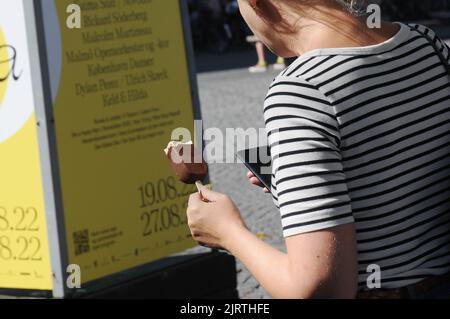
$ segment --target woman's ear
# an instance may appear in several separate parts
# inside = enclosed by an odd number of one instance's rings
[[[251,7],[255,10],[257,9],[258,3],[260,1],[256,0],[248,0],[250,4]]]
[[[280,23],[282,20],[278,6],[274,4],[274,0],[249,0],[251,5],[255,10],[256,11],[258,15],[262,16],[264,19],[273,24]],[[252,3],[256,4],[255,5],[254,7]],[[275,4],[276,2],[278,0],[275,0]]]

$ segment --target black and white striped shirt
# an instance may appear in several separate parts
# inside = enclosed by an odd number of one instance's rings
[[[414,283],[431,275],[438,275],[450,272],[450,77],[434,49],[425,38],[413,29],[418,28],[432,37],[446,58],[450,59],[449,48],[429,29],[422,26],[400,24],[401,29],[395,36],[382,44],[366,47],[314,50],[302,56],[278,76],[272,84],[265,103],[264,112],[273,165],[272,194],[282,216],[283,231],[286,237],[354,222],[357,231],[360,290],[366,288],[367,266],[375,264],[381,268],[382,288],[397,288]]]

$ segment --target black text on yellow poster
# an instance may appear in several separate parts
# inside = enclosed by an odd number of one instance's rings
[[[179,0],[147,0],[75,1],[82,8],[82,29],[70,29],[66,27],[66,8],[74,0],[56,0],[53,5],[58,21],[59,36],[48,39],[50,48],[58,52],[56,59],[49,59],[50,77],[56,93],[53,109],[56,128],[56,135],[69,259],[69,263],[81,265],[83,283],[149,262],[193,246],[186,223],[186,208],[188,195],[196,189],[181,184],[176,180],[167,163],[163,152],[173,129],[183,126],[193,131],[193,109]]]

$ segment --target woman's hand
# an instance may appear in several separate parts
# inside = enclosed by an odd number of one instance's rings
[[[270,191],[265,187],[263,187],[263,185],[255,175],[250,171],[247,174],[247,176],[251,184],[258,186],[262,188],[264,193],[269,193]]]
[[[198,192],[190,196],[187,210],[188,224],[191,230],[191,234],[196,241],[203,245],[214,248],[222,248],[227,249],[227,242],[231,237],[236,235],[240,230],[246,230],[245,224],[238,209],[231,199],[227,195],[214,192],[206,188],[201,190],[201,196]]]

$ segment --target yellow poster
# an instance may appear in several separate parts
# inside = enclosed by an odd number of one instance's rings
[[[22,1],[8,1],[8,9],[0,8],[0,288],[30,289],[37,290],[52,290],[52,280],[49,256],[45,213],[36,123],[35,119],[33,93],[30,66],[30,60]]]
[[[138,1],[120,0],[79,2],[82,11],[82,28],[73,30],[66,26],[67,8],[74,0],[56,0],[53,4],[58,20],[59,36],[47,39],[49,48],[60,53],[53,58],[49,58],[50,78],[55,93],[54,113],[69,263],[80,265],[83,283],[141,265],[193,246],[186,220],[186,207],[189,194],[195,191],[195,187],[186,186],[177,181],[168,164],[163,151],[169,140],[173,129],[184,126],[193,132],[194,120],[191,91],[184,39],[180,5],[178,0],[142,0]]]

